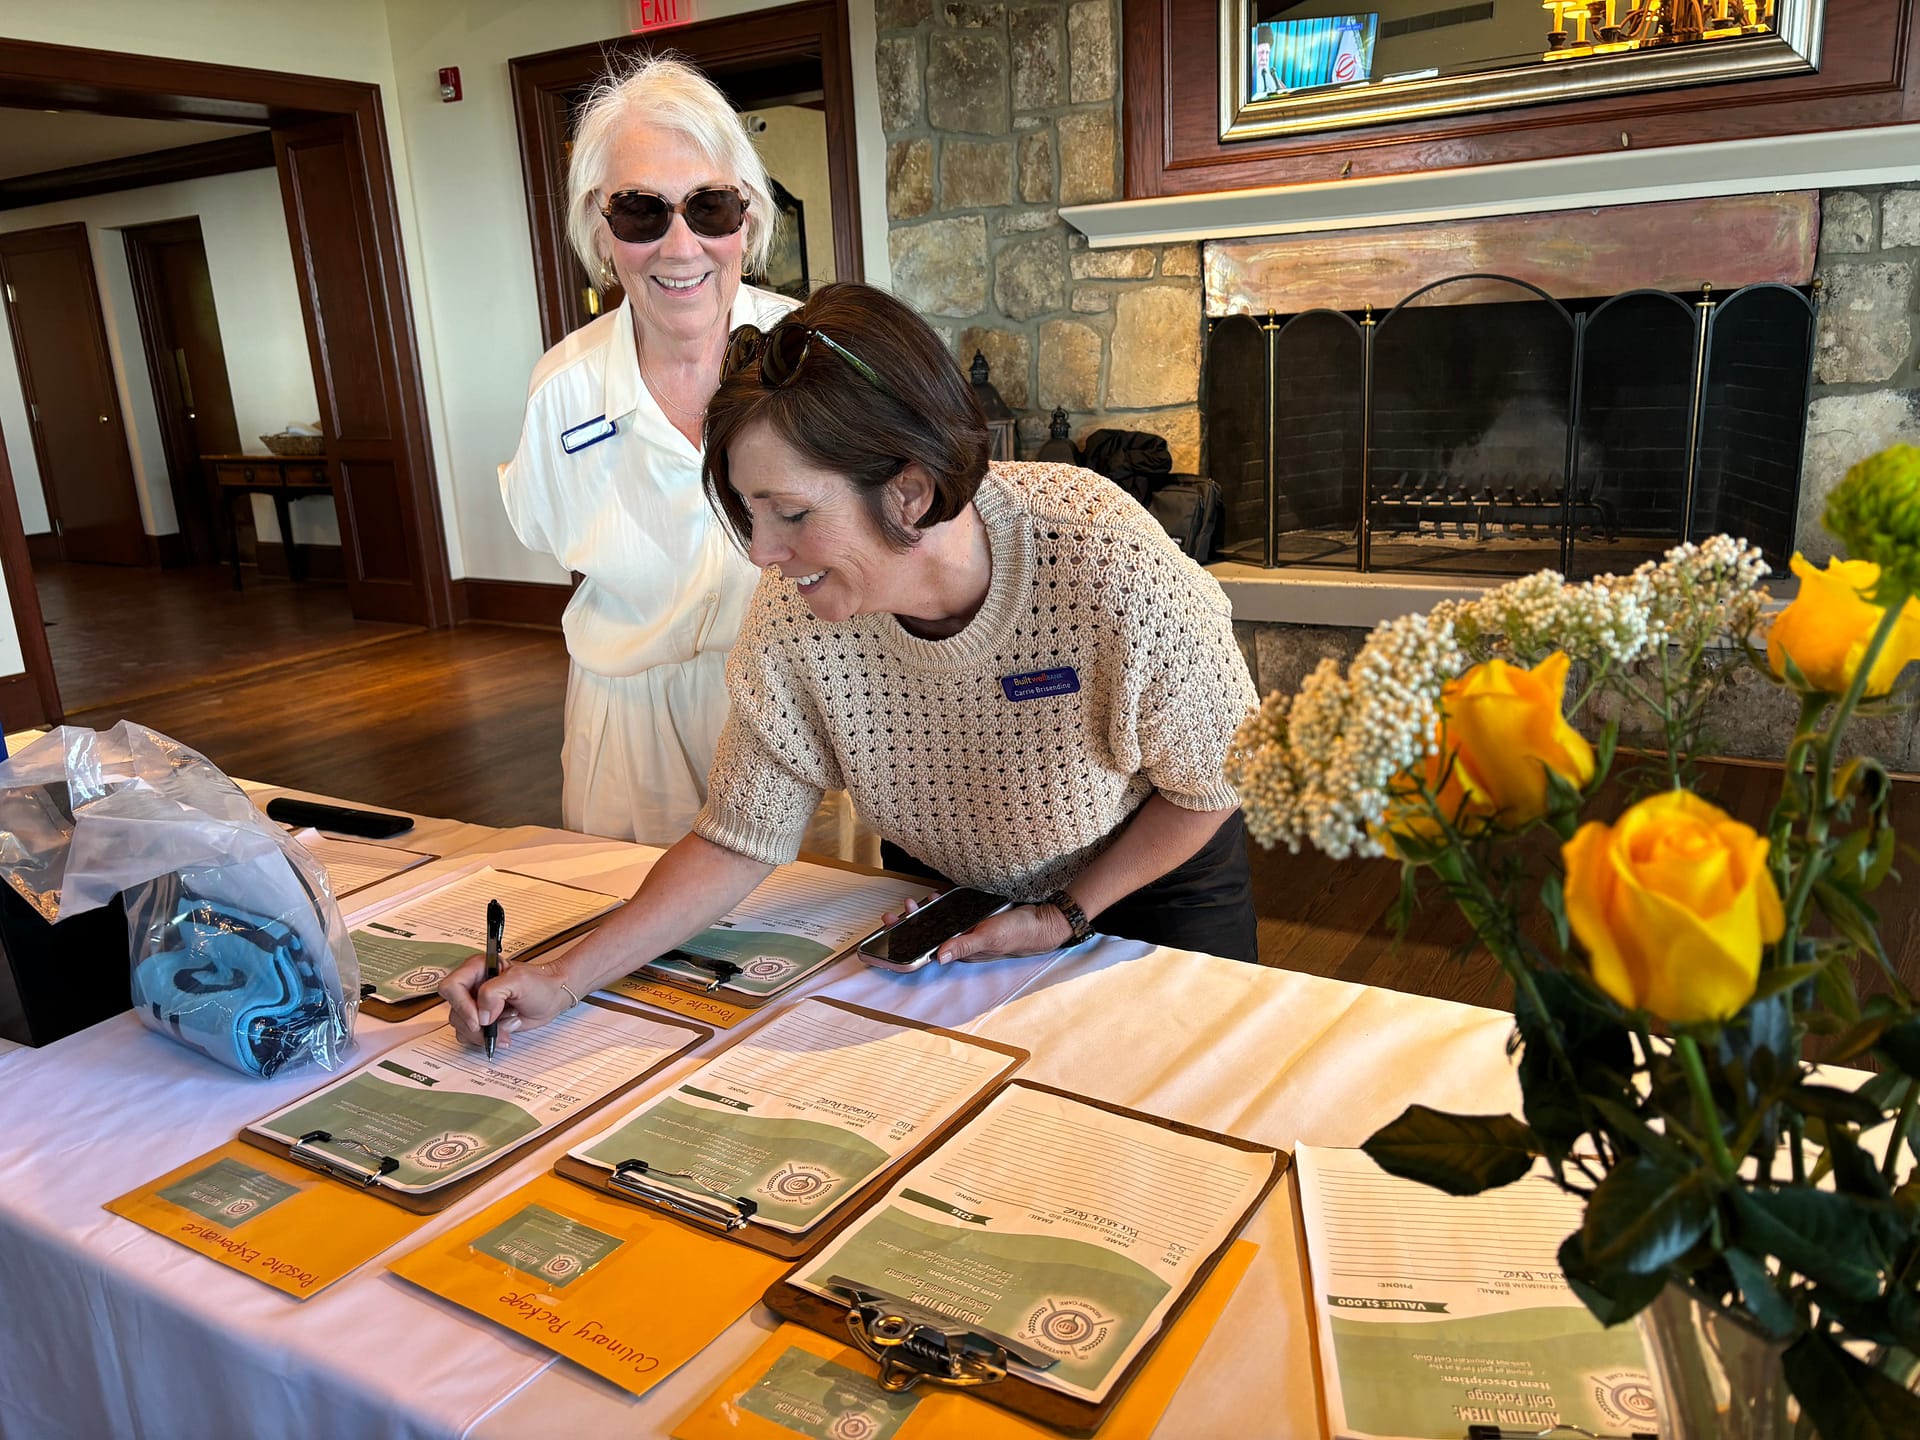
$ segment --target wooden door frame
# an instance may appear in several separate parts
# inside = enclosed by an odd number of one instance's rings
[[[199,456],[184,427],[185,398],[181,395],[173,358],[160,347],[160,330],[168,326],[151,248],[156,243],[181,243],[190,236],[204,248],[204,237],[197,214],[174,219],[122,227],[142,346],[152,385],[169,472],[169,485],[188,558],[199,563],[216,563],[220,557],[216,517],[209,481],[200,468]],[[192,513],[203,523],[208,552],[204,557],[195,553],[188,518]]]
[[[543,345],[554,346],[567,332],[563,294],[576,283],[571,268],[576,261],[566,235],[566,176],[552,164],[566,119],[564,93],[601,76],[610,65],[662,49],[687,58],[724,85],[726,72],[748,70],[783,60],[818,59],[822,73],[829,185],[836,199],[834,236],[835,274],[843,280],[863,277],[854,103],[847,0],[811,0],[801,3],[692,24],[655,35],[632,35],[509,60],[508,64],[527,201]]]
[[[35,236],[62,236],[74,239],[83,262],[91,298],[91,340],[106,371],[110,391],[113,385],[112,353],[106,332],[98,279],[87,225],[81,221],[62,224],[0,233],[0,280],[7,280],[6,251],[9,242]],[[57,495],[49,479],[49,464],[37,415],[38,402],[24,339],[10,315],[12,349],[29,417],[29,430],[43,498],[63,560],[66,556],[64,521]],[[113,449],[119,472],[110,479],[123,483],[132,498],[136,523],[141,524],[140,545],[150,553],[151,543],[144,529],[144,517],[128,444],[127,424],[118,392],[111,393],[112,407],[108,415],[120,444]]]
[[[413,519],[415,573],[409,586],[418,622],[438,629],[456,622],[445,537],[427,421],[427,405],[397,209],[396,188],[378,85],[368,83],[24,41],[0,40],[0,99],[11,105],[155,118],[192,119],[289,127],[335,115],[350,122],[355,156],[368,182],[371,224],[364,256],[378,321],[375,339],[393,376],[396,446],[407,462],[398,497]],[[311,332],[316,317],[305,316]]]

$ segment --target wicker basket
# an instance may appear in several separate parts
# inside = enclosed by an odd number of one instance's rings
[[[258,436],[271,454],[284,457],[318,457],[324,453],[324,437],[279,433]]]

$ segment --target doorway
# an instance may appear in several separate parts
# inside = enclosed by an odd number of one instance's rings
[[[57,558],[73,563],[138,566],[149,563],[148,542],[129,457],[125,425],[109,356],[103,314],[85,225],[70,224],[0,234],[0,275],[29,424]]]
[[[180,219],[130,226],[122,230],[148,374],[152,384],[176,518],[188,565],[214,565],[222,558],[216,536],[222,531],[200,457],[238,452],[241,444],[209,266],[199,216]]]
[[[257,126],[270,132],[282,215],[294,265],[302,329],[319,404],[325,480],[337,506],[346,591],[357,619],[432,626],[450,625],[455,617],[395,202],[395,189],[378,88],[369,84],[0,39],[0,107]],[[0,683],[0,718],[8,727],[55,722],[61,713],[24,538],[9,484],[0,505],[0,557],[31,684]],[[211,544],[217,542],[218,524],[191,494],[182,509],[182,534],[198,515]],[[194,447],[200,441],[180,433],[168,446]],[[6,480],[5,436],[0,434],[0,481]],[[191,388],[196,419],[205,392]]]

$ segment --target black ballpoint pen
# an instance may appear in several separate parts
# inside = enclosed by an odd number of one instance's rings
[[[497,900],[490,900],[487,909],[487,926],[485,968],[485,980],[492,980],[502,974],[502,951],[504,943],[504,909]],[[498,1025],[497,1021],[482,1025],[482,1030],[486,1056],[491,1061],[495,1058]]]

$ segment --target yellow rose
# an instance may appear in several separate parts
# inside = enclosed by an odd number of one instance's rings
[[[1781,901],[1767,866],[1768,840],[1693,793],[1677,790],[1640,800],[1613,825],[1590,821],[1563,846],[1566,909],[1571,929],[1589,954],[1595,983],[1623,1005],[1648,1011],[1673,1023],[1730,1018],[1752,996],[1764,947],[1779,938],[1785,925]]]
[[[1822,573],[1796,552],[1790,566],[1801,581],[1800,593],[1775,619],[1767,635],[1768,660],[1775,673],[1785,675],[1784,656],[1790,656],[1808,682],[1823,692],[1839,695],[1848,689],[1885,610],[1866,599],[1880,579],[1880,567],[1870,561],[1833,559]],[[1906,664],[1920,658],[1920,600],[1909,598],[1894,629],[1869,675],[1864,694],[1875,696],[1889,692]]]
[[[1570,657],[1557,650],[1530,671],[1497,659],[1479,664],[1443,687],[1440,699],[1442,718],[1435,737],[1439,753],[1427,755],[1418,777],[1456,827],[1470,834],[1490,820],[1513,828],[1539,818],[1546,810],[1549,768],[1580,789],[1592,781],[1596,765],[1591,745],[1564,720],[1562,704]],[[1392,806],[1380,825],[1386,845],[1396,832],[1434,842],[1440,838],[1438,826],[1422,800],[1411,795]],[[1403,779],[1410,789],[1413,772]]]

